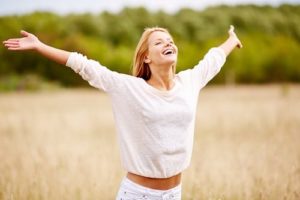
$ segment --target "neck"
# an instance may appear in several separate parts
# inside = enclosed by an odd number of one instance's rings
[[[174,80],[173,82],[174,75],[172,66],[171,66],[165,70],[154,70],[159,68],[151,68],[151,77],[147,82],[154,87],[160,90],[171,90],[174,85]]]

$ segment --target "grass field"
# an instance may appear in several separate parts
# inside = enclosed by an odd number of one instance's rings
[[[0,199],[6,200],[23,199],[71,200],[81,199],[85,200],[100,199],[106,200],[114,199],[121,180],[125,173],[121,168],[110,101],[107,95],[96,90],[60,90],[48,92],[26,93],[10,93],[0,94]],[[294,200],[300,200],[300,85],[269,85],[267,86],[208,87],[200,94],[196,127],[194,149],[191,166],[183,173],[183,200]]]

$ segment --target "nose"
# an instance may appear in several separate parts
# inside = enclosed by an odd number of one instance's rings
[[[167,41],[166,44],[166,46],[171,46],[171,42],[169,41]]]

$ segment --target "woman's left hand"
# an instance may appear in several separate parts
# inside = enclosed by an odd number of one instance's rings
[[[229,37],[234,39],[235,40],[236,40],[237,45],[235,45],[239,48],[242,48],[243,46],[241,42],[234,31],[234,26],[232,25],[230,25],[230,28],[228,32],[229,33]]]

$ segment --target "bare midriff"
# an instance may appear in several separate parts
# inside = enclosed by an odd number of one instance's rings
[[[127,178],[135,183],[148,188],[159,190],[167,190],[173,188],[177,186],[181,183],[181,173],[178,174],[174,176],[167,178],[151,178],[138,175],[128,172],[127,174]]]

